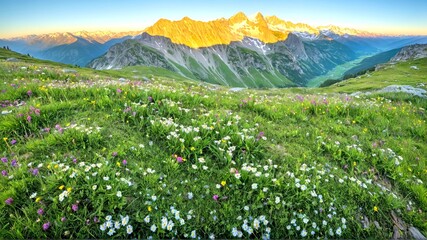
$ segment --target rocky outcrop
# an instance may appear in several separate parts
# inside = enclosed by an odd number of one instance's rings
[[[427,57],[427,44],[415,44],[403,48],[389,61],[393,62],[397,62],[402,61],[413,60]]]

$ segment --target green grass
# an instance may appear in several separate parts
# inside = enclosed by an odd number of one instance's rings
[[[416,86],[422,82],[425,86],[427,83],[427,57],[422,59],[414,60],[406,62],[402,62],[395,64],[386,64],[382,70],[368,73],[358,77],[343,81],[326,88],[327,91],[342,92],[346,92],[346,93],[358,91],[367,91],[380,89],[390,85],[407,85]],[[411,68],[411,66],[417,66],[417,70]]]
[[[320,89],[291,88],[232,92],[227,88],[188,80],[168,71],[152,68],[134,67],[116,71],[96,71],[82,68],[71,76],[62,72],[63,67],[46,63],[24,62],[13,63],[0,61],[0,101],[1,105],[0,126],[0,172],[0,238],[189,238],[195,235],[202,238],[262,238],[367,238],[382,239],[391,238],[393,231],[392,211],[408,225],[427,235],[427,174],[426,157],[427,147],[426,100],[405,94],[384,94],[354,98],[339,93],[363,88],[357,82]],[[390,81],[394,77],[404,84],[423,83],[424,60],[394,66],[393,73],[384,71],[384,78]],[[369,89],[385,85],[379,73],[370,75],[376,82],[361,78]],[[417,77],[408,66],[415,64],[420,68]],[[408,73],[415,77],[408,81],[403,77]],[[364,226],[362,219],[368,219],[370,224]],[[132,76],[147,76],[149,81]],[[109,228],[117,222],[117,228]]]
[[[318,87],[324,82],[330,79],[341,79],[348,70],[359,65],[365,59],[369,57],[370,56],[362,56],[352,61],[350,61],[344,64],[340,65],[337,66],[324,75],[316,77],[308,81],[307,86],[310,87]]]

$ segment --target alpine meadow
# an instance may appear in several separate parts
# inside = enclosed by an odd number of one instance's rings
[[[396,0],[396,7],[383,0],[371,4],[370,8],[384,7],[378,15],[363,19],[350,9],[357,9],[356,3],[306,0],[304,8],[292,1],[231,1],[181,3],[165,0],[147,4],[136,1],[101,1],[60,3],[4,0],[0,27],[0,239],[7,239],[270,239],[427,239],[427,31],[426,19],[418,9],[427,9],[426,2]],[[32,12],[23,24],[11,11]],[[399,10],[401,14],[387,25],[382,19]],[[123,16],[112,17],[113,12],[120,12]]]

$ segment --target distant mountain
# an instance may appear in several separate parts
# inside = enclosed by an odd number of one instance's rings
[[[228,19],[223,18],[207,22],[196,21],[186,17],[178,21],[173,21],[161,19],[152,26],[145,29],[143,34],[133,39],[114,46],[103,56],[92,61],[88,66],[98,69],[112,69],[135,65],[141,65],[161,67],[174,71],[188,77],[219,84],[240,87],[282,87],[292,85],[304,86],[312,79],[323,74],[340,65],[364,55],[371,55],[388,50],[389,46],[400,46],[404,40],[411,41],[419,41],[424,39],[411,37],[390,37],[347,28],[342,28],[335,26],[313,27],[309,25],[300,23],[295,24],[278,18],[274,16],[266,17],[259,13],[251,18],[240,12]]]
[[[7,46],[14,51],[25,54],[29,54],[38,58],[76,65],[85,66],[90,60],[103,54],[113,45],[130,38],[140,32],[123,32],[119,33],[96,31],[98,32],[92,32],[80,31],[82,32],[68,33],[57,33],[37,35],[30,35],[21,37],[2,40],[0,38],[0,46]]]
[[[8,46],[15,51],[44,59],[83,66],[89,63],[90,67],[101,69],[119,68],[134,65],[143,65],[161,67],[174,71],[184,76],[224,85],[248,87],[280,87],[292,85],[304,86],[313,79],[325,74],[341,65],[361,57],[367,57],[394,49],[417,43],[427,43],[427,36],[387,36],[349,28],[345,28],[332,25],[315,27],[302,23],[293,23],[274,16],[264,16],[260,13],[249,17],[240,12],[227,19],[223,18],[205,22],[194,20],[187,17],[177,21],[161,19],[151,26],[142,31],[117,33],[107,32],[92,32],[58,33],[26,36],[18,38],[0,40],[0,46]],[[389,56],[387,52],[379,57],[369,59],[358,66],[364,68]]]
[[[285,40],[289,33],[304,34],[299,37],[305,36],[308,38],[317,38],[321,32],[330,32],[339,35],[348,35],[368,37],[375,37],[379,35],[348,28],[341,28],[333,25],[320,27],[316,28],[302,23],[294,23],[280,19],[275,16],[270,16],[264,17],[261,13],[257,13],[254,17],[247,17],[244,13],[240,12],[228,19],[223,18],[206,22],[198,21],[185,17],[178,21],[172,21],[165,19],[161,19],[152,26],[143,31],[153,36],[163,36],[170,39],[173,43],[185,45],[194,48],[207,47],[222,44],[229,44],[235,41],[242,41],[245,37],[249,37],[257,39],[265,43],[274,43]]]
[[[355,58],[356,54],[347,47],[335,41],[321,39],[306,41],[293,34],[289,34],[286,40],[268,44],[257,39],[245,37],[242,41],[234,41],[229,44],[221,44],[208,47],[192,48],[182,44],[176,44],[166,37],[152,36],[144,32],[141,36],[114,46],[103,56],[92,61],[88,66],[98,69],[108,69],[121,68],[126,66],[139,65],[162,67],[180,73],[185,76],[213,83],[238,87],[282,87],[294,85],[304,86],[310,78],[325,73],[331,68]]]

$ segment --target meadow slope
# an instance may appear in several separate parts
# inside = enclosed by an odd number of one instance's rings
[[[302,89],[244,90],[240,91],[171,76],[156,75],[156,69],[146,68],[151,73],[143,78],[133,77],[137,68],[124,72],[73,68],[75,71],[64,71],[64,66],[29,59],[18,62],[0,61],[0,138],[0,238],[272,238],[389,238],[398,234],[409,238],[408,228],[414,227],[427,236],[427,148],[426,99],[400,93],[387,93],[353,97],[342,92],[360,91],[356,86],[344,83],[324,89]],[[425,76],[410,72],[415,85],[426,82]],[[380,80],[379,72],[371,76]]]

